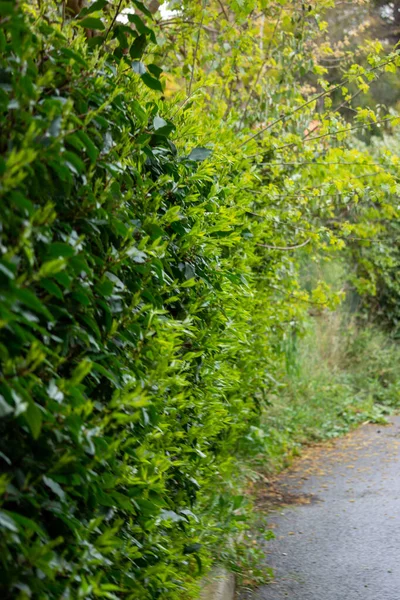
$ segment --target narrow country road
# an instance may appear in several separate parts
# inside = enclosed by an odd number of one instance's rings
[[[281,476],[274,493],[286,505],[272,510],[269,523],[277,538],[266,544],[266,563],[275,570],[275,581],[253,592],[243,592],[239,597],[243,600],[400,600],[400,417],[394,417],[389,426],[367,425],[327,446],[323,445],[310,450]]]

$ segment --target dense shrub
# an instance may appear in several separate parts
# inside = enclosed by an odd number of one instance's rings
[[[399,206],[397,201],[399,190],[398,184],[389,186],[382,183],[386,193],[386,202],[384,206],[376,206],[372,197],[364,204],[369,226],[375,228],[372,236],[368,233],[368,239],[361,244],[354,240],[349,246],[349,264],[352,270],[352,284],[359,294],[359,300],[362,310],[364,319],[373,320],[378,326],[383,327],[390,332],[392,336],[398,338],[400,325],[400,273],[399,269],[400,259],[399,236]],[[371,141],[370,151],[375,161],[385,166],[386,172],[396,177],[398,169],[398,160],[399,134],[393,131],[392,135],[374,136]]]
[[[1,443],[1,589],[3,598],[172,597],[199,568],[204,550],[221,532],[218,516],[225,507],[205,506],[216,498],[216,483],[221,487],[224,465],[254,416],[263,374],[263,355],[254,343],[256,333],[249,313],[255,298],[249,282],[254,245],[246,213],[246,201],[226,194],[224,185],[241,175],[216,167],[204,162],[212,153],[204,148],[193,148],[183,155],[169,138],[176,125],[163,118],[158,66],[149,66],[147,80],[119,59],[126,40],[124,34],[113,55],[88,48],[82,28],[68,38],[56,23],[23,12],[13,3],[2,3],[1,173],[2,255],[0,266],[1,288]],[[138,57],[143,40],[131,30],[131,55]],[[102,25],[91,16],[91,29]]]
[[[1,212],[0,307],[0,461],[1,592],[3,598],[188,598],[193,592],[192,581],[222,542],[240,527],[243,498],[227,493],[225,483],[237,451],[255,442],[257,414],[270,386],[275,388],[286,350],[301,328],[302,316],[314,305],[319,311],[336,302],[325,285],[302,290],[298,275],[298,255],[319,248],[328,255],[343,247],[342,236],[365,234],[365,225],[336,219],[363,190],[360,180],[370,169],[370,156],[336,148],[329,154],[326,137],[348,136],[337,113],[323,112],[316,137],[307,133],[316,103],[305,99],[301,77],[315,65],[303,36],[323,30],[319,4],[282,19],[282,28],[275,34],[283,9],[272,6],[264,36],[277,46],[272,70],[259,84],[265,43],[254,45],[259,20],[247,21],[257,3],[228,3],[220,19],[220,2],[210,2],[206,15],[201,3],[188,3],[169,29],[152,30],[151,14],[141,2],[133,1],[137,13],[126,16],[128,25],[115,17],[127,3],[97,0],[77,15],[62,11],[77,3],[45,1],[37,3],[0,2],[0,109],[0,208]],[[375,115],[364,110],[358,126],[368,128]],[[357,83],[362,89],[371,73],[356,70]],[[337,168],[320,168],[320,153]],[[355,161],[357,171],[349,176],[346,159]],[[198,70],[198,90],[193,89],[195,66]],[[380,202],[386,194],[377,192],[373,200]],[[202,19],[208,38],[200,37]],[[221,101],[212,98],[218,87]]]

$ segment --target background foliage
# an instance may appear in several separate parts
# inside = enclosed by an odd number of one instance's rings
[[[154,16],[154,3],[97,1],[86,6],[48,0],[37,3],[1,2],[1,135],[1,277],[0,335],[1,585],[3,598],[187,598],[195,593],[195,581],[214,556],[233,561],[231,552],[219,548],[245,527],[246,502],[232,484],[235,455],[248,452],[260,440],[257,427],[261,409],[279,386],[290,349],[304,329],[308,312],[336,308],[344,294],[322,278],[309,284],[300,276],[305,265],[340,254],[352,265],[354,286],[372,296],[377,292],[372,283],[394,265],[378,263],[375,245],[392,232],[397,212],[396,153],[370,151],[352,133],[391,132],[398,120],[393,113],[356,107],[348,85],[364,93],[382,70],[397,68],[397,51],[384,55],[381,45],[372,43],[362,65],[346,64],[336,85],[328,81],[317,50],[326,27],[324,12],[333,2],[186,2],[168,17]],[[341,110],[343,102],[356,113],[352,122],[345,123]]]

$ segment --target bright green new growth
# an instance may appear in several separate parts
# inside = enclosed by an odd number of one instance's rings
[[[244,448],[269,391],[275,389],[284,367],[286,345],[300,330],[309,307],[336,307],[341,297],[322,283],[307,291],[300,284],[298,256],[328,256],[344,249],[347,237],[369,240],[382,230],[379,209],[390,221],[398,214],[391,195],[398,190],[394,178],[366,152],[343,142],[350,127],[366,128],[377,119],[371,111],[360,113],[356,124],[346,125],[337,111],[319,114],[318,134],[306,133],[315,112],[315,96],[302,89],[300,78],[314,66],[312,52],[302,42],[314,40],[324,1],[294,19],[280,12],[293,8],[290,1],[266,9],[266,53],[276,46],[271,72],[259,74],[264,55],[250,43],[258,24],[246,20],[259,3],[222,3],[230,24],[218,18],[220,2],[186,7],[176,19],[176,31],[166,35],[163,23],[156,24],[140,1],[126,25],[116,18],[125,4],[99,0],[72,19],[54,2],[26,3],[0,2],[1,89],[0,180],[1,189],[0,332],[1,590],[3,598],[91,598],[166,599],[191,597],[195,580],[217,546],[243,526],[243,498],[228,495],[226,484],[235,454]],[[345,75],[338,89],[355,78],[360,86],[382,65],[398,61],[396,53]],[[209,46],[198,32],[201,22],[210,36]],[[372,173],[380,187],[363,183]],[[279,67],[287,71],[287,81],[279,80]],[[181,60],[173,53],[187,45]],[[257,89],[263,81],[269,93]],[[357,202],[367,190],[366,203]],[[211,53],[218,58],[210,69]],[[294,160],[305,164],[293,169]]]

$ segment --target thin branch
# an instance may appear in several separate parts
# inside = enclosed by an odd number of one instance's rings
[[[198,26],[211,33],[219,34],[221,32],[220,31],[216,29],[202,24],[201,22],[199,23],[189,20],[180,20],[182,21],[174,20],[176,21],[171,20],[169,21],[163,21],[156,24],[162,29],[171,25],[174,25],[175,23],[179,23],[181,27],[184,25]]]
[[[303,243],[291,246],[276,246],[258,243],[257,246],[260,246],[265,248],[284,251],[288,251],[297,249],[306,246],[311,240],[311,238],[307,238]]]
[[[193,96],[195,94],[200,90],[204,88],[206,86],[199,86],[198,88],[193,91],[190,95],[188,95],[186,99],[182,102],[171,116],[170,118],[173,119],[178,112],[188,103]]]
[[[192,69],[191,76],[188,89],[188,96],[190,96],[193,82],[194,78],[194,74],[197,57],[198,49],[199,47],[201,30],[203,25],[204,16],[205,12],[206,0],[204,0],[203,4],[202,13],[200,24],[198,30],[196,44],[194,53],[193,58]]]
[[[220,1],[222,0],[218,0],[218,4],[220,5],[221,9],[224,14],[225,17],[228,22],[229,22],[229,17],[222,2]]]
[[[360,129],[364,127],[385,122],[391,121],[396,117],[391,117],[371,122],[372,123],[364,123],[351,127],[320,135],[309,138],[305,137],[301,140],[301,143],[306,143],[324,138],[329,137],[335,136],[341,133],[346,133],[355,130]],[[299,145],[299,142],[291,142],[293,143],[286,144],[274,149],[278,151],[288,147]]]
[[[118,3],[117,9],[114,15],[110,25],[107,31],[104,39],[104,43],[107,41],[109,34],[119,14],[123,0],[119,0],[119,5]]]
[[[307,101],[295,109],[290,112],[286,115],[283,115],[254,134],[245,140],[239,147],[240,148],[259,136],[279,123],[287,120],[295,114],[304,108],[315,102],[319,99],[325,96],[334,92],[340,88],[344,85],[349,82],[350,75],[345,77],[341,82],[328,89],[311,99]],[[381,64],[373,68],[366,70],[365,74],[376,70],[394,61],[398,56],[398,54],[395,56]]]
[[[274,192],[270,190],[265,192],[270,194],[270,200],[289,198],[309,198],[310,194],[318,190],[323,190],[326,184],[332,184],[332,182],[326,181],[322,185],[309,188],[306,187],[299,189],[297,193],[274,194]],[[362,191],[355,189],[343,191],[332,191],[320,194],[314,197],[317,198],[332,196],[343,196],[353,194],[360,195]],[[349,179],[349,183],[356,179],[359,179],[373,177],[380,175],[390,175],[384,171],[381,170],[373,173],[368,173],[358,176],[353,177]],[[254,190],[246,190],[253,194],[257,193]],[[257,194],[262,195],[261,192]]]
[[[334,165],[357,166],[375,166],[379,167],[383,166],[379,163],[354,162],[323,162],[307,161],[303,162],[300,161],[296,162],[267,162],[259,163],[259,166],[269,165],[274,166],[291,166],[314,165],[321,166],[330,165]]]
[[[344,101],[338,106],[334,108],[333,107],[333,112],[336,112],[342,108],[343,108],[349,103],[357,97],[362,91],[360,88],[357,92],[352,95],[349,99]]]
[[[248,106],[250,102],[254,89],[257,85],[262,73],[262,72],[266,65],[264,61],[259,70],[255,81],[249,92],[242,116],[241,117],[239,125],[239,130],[246,117],[247,113]],[[284,9],[284,7],[282,6],[277,19],[275,25],[272,35],[269,41],[268,47],[266,51],[265,58],[266,62],[270,57],[270,53],[271,49],[280,20]]]

